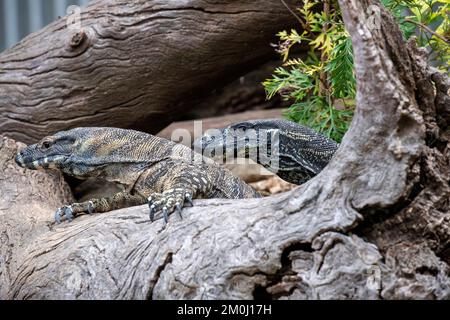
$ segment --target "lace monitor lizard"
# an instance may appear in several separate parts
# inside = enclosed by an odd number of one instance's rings
[[[96,178],[118,183],[124,186],[124,191],[113,196],[64,206],[56,211],[55,220],[60,223],[62,216],[70,220],[83,213],[100,213],[148,203],[150,210],[150,218],[153,222],[156,213],[161,212],[166,222],[170,214],[176,211],[181,215],[182,207],[187,203],[192,204],[193,198],[252,198],[262,196],[240,179],[214,161],[194,152],[189,148],[155,136],[137,131],[114,128],[78,128],[67,131],[59,132],[21,150],[16,157],[16,163],[22,167],[30,169],[57,169],[68,175],[79,179]],[[204,152],[212,148],[216,150],[228,147],[239,156],[249,156],[252,150],[258,150],[266,140],[262,139],[263,134],[277,133],[277,154],[279,158],[277,167],[259,157],[256,160],[288,182],[301,184],[320,172],[327,164],[337,149],[338,144],[308,128],[285,120],[276,119],[272,120],[257,120],[238,123],[218,131],[219,135],[205,135],[193,144]],[[257,139],[248,139],[250,129],[254,130]]]
[[[233,174],[213,161],[194,152],[189,148],[155,136],[137,131],[114,128],[78,128],[67,131],[60,132],[42,139],[39,143],[31,145],[18,152],[15,161],[19,166],[30,169],[58,169],[68,175],[79,179],[98,178],[124,185],[124,191],[108,198],[94,199],[90,201],[68,205],[57,210],[55,218],[58,223],[63,216],[70,221],[80,213],[100,213],[127,207],[141,205],[148,203],[150,208],[150,218],[153,222],[156,213],[161,212],[166,222],[170,214],[176,211],[180,214],[185,203],[192,203],[192,198],[252,198],[262,196]]]
[[[234,157],[251,158],[287,182],[300,185],[317,175],[329,162],[338,148],[339,144],[309,128],[288,120],[276,119],[253,120],[236,123],[226,128],[212,130],[210,134],[206,134],[194,142],[194,149],[200,153],[218,161],[226,161],[225,157],[230,155],[230,150],[234,152]],[[270,151],[267,155],[266,149]]]

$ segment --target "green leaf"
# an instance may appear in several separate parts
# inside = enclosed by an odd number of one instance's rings
[[[356,81],[354,73],[354,65],[351,39],[348,37],[343,37],[340,41],[334,48],[331,54],[330,59],[325,66],[325,70],[328,72],[331,84],[333,98],[354,98],[356,91]]]

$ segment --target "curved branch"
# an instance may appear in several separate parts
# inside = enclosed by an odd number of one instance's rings
[[[419,22],[411,19],[405,18],[404,20],[407,22],[411,23],[425,30],[439,39],[445,43],[449,45],[450,45],[450,40],[439,34],[427,26],[422,23]]]
[[[0,266],[1,276],[8,280],[0,293],[0,298],[99,298],[103,299],[190,298],[214,299],[267,297],[284,298],[450,298],[450,283],[447,249],[450,241],[450,223],[448,198],[450,194],[449,139],[436,123],[435,94],[426,64],[412,46],[403,44],[400,31],[393,18],[381,8],[381,30],[370,29],[368,9],[370,1],[340,0],[345,23],[353,39],[358,87],[357,110],[349,131],[331,163],[316,177],[293,191],[274,197],[260,199],[195,201],[195,208],[186,209],[183,221],[174,216],[166,229],[161,221],[152,224],[147,220],[147,207],[130,208],[101,215],[83,216],[74,223],[50,226],[50,230],[42,230],[18,248],[11,249],[10,264]],[[28,183],[20,171],[8,189],[2,186],[2,190],[21,189]],[[51,208],[38,207],[33,211],[39,210],[51,220]],[[12,215],[2,214],[0,226]],[[37,213],[22,210],[22,215],[29,217]]]

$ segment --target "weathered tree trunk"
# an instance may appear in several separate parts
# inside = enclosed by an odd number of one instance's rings
[[[412,43],[405,45],[394,19],[381,8],[381,29],[370,29],[368,1],[340,0],[345,23],[353,39],[358,87],[357,110],[350,129],[331,163],[315,178],[289,193],[264,199],[195,201],[195,207],[186,209],[184,221],[174,216],[164,230],[162,221],[149,224],[146,207],[131,208],[102,215],[84,216],[73,223],[54,226],[49,230],[29,231],[33,235],[25,246],[10,248],[9,260],[0,270],[8,285],[2,288],[0,298],[64,298],[139,299],[191,298],[204,299],[227,298],[321,298],[372,298],[450,298],[449,256],[450,220],[449,205],[450,191],[448,113],[450,82],[424,64],[424,59]],[[2,232],[5,249],[12,244],[8,229]],[[22,213],[32,218],[34,212]],[[15,178],[13,186],[21,186]]]
[[[56,173],[50,175],[44,172],[25,170],[17,166],[14,161],[15,153],[25,145],[0,136],[0,299],[7,297],[12,283],[17,276],[16,271],[30,258],[23,254],[28,250],[29,245],[35,241],[41,235],[51,231],[50,214],[54,208],[73,201],[70,189],[64,181],[62,174]]]
[[[153,133],[157,132],[192,107],[201,95],[205,96],[228,81],[233,80],[274,55],[270,44],[279,30],[290,27],[296,21],[281,2],[268,0],[224,1],[209,1],[199,0],[177,1],[158,0],[124,1],[99,0],[92,2],[81,14],[82,31],[68,29],[64,18],[29,36],[20,43],[0,55],[0,133],[27,143],[54,132],[78,126],[106,126],[131,127]]]

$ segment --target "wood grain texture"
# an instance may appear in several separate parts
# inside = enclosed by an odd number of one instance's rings
[[[17,143],[10,139],[0,137],[0,256],[0,297],[6,297],[9,287],[17,275],[16,270],[28,262],[28,257],[22,254],[30,245],[36,241],[40,234],[48,232],[51,228],[50,215],[55,207],[73,201],[70,189],[64,181],[62,174],[56,172],[51,174],[38,171],[28,171],[17,166],[13,160],[19,148],[25,147],[23,143]]]
[[[152,133],[157,132],[192,107],[200,97],[208,94],[215,88],[242,75],[274,55],[270,43],[276,40],[275,35],[278,31],[293,26],[295,20],[280,1],[260,0],[233,1],[229,0],[214,1],[196,0],[177,1],[155,0],[125,1],[97,0],[90,3],[81,15],[82,31],[67,29],[64,18],[27,37],[17,45],[0,55],[0,132],[14,139],[28,143],[54,132],[79,126],[112,126],[139,129]]]
[[[436,112],[436,105],[443,106],[450,84],[447,78],[438,80],[434,70],[426,65],[420,51],[412,43],[404,44],[393,18],[381,8],[381,29],[370,29],[365,22],[370,15],[366,8],[374,1],[339,0],[346,25],[353,39],[358,87],[357,110],[351,126],[333,160],[318,176],[288,193],[261,199],[195,201],[195,206],[184,211],[184,219],[174,216],[165,229],[161,220],[151,224],[147,219],[147,206],[130,208],[101,215],[84,216],[69,224],[63,224],[39,231],[22,231],[30,240],[23,246],[11,248],[10,254],[18,263],[3,263],[3,285],[0,294],[1,299],[74,298],[97,299],[247,299],[258,298],[291,299],[450,299],[449,237],[450,233],[450,176],[449,172],[450,138],[446,113]],[[3,220],[15,212],[6,210],[9,214],[0,215],[0,234],[5,234]],[[52,216],[51,208],[44,207],[49,221]],[[433,90],[433,80],[439,91]]]

